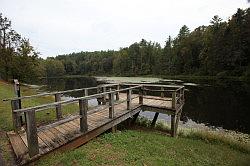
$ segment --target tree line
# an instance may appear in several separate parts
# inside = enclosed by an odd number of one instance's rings
[[[44,73],[38,57],[39,53],[34,50],[29,41],[29,39],[21,37],[21,35],[16,32],[16,31],[12,29],[11,25],[11,21],[0,13],[0,79],[4,79],[5,80],[17,78],[23,81],[27,81],[44,75]]]
[[[112,50],[88,52],[82,52],[60,55],[53,57],[49,57],[45,60],[38,57],[39,53],[35,52],[28,40],[23,38],[10,28],[10,21],[1,15],[1,20],[0,40],[1,44],[0,49],[1,56],[0,77],[5,78],[13,77],[20,78],[24,80],[30,77],[35,78],[41,76],[50,77],[68,75],[105,75],[128,76],[155,75],[167,76],[168,75],[198,75],[221,76],[250,76],[250,7],[244,10],[240,9],[225,22],[218,16],[214,16],[207,26],[202,25],[192,31],[185,25],[180,28],[178,35],[174,38],[169,35],[163,47],[157,42],[147,41],[143,39],[117,51]]]
[[[250,51],[250,10],[249,8],[245,10],[239,9],[228,21],[222,21],[222,19],[217,16],[213,17],[208,26],[200,26],[192,31],[185,25],[181,27],[178,34],[174,39],[169,35],[163,48],[158,42],[147,41],[143,39],[139,42],[134,43],[128,47],[122,48],[118,51],[110,50],[106,51],[84,52],[74,53],[63,55],[59,55],[54,58],[48,58],[58,63],[62,62],[61,66],[64,66],[64,71],[60,73],[71,75],[74,74],[109,75],[129,76],[148,75],[184,75],[237,76],[241,76],[250,75],[250,67],[249,63]]]

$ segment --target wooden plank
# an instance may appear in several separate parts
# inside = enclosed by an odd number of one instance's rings
[[[41,148],[42,154],[44,153],[46,153],[52,150],[51,146],[50,148],[38,135],[39,151]]]
[[[52,149],[59,147],[59,144],[55,142],[52,140],[54,138],[51,138],[49,134],[48,135],[47,131],[42,131],[38,133],[38,137],[39,136],[41,140],[43,140],[44,143],[48,145],[47,146],[51,148]]]
[[[39,127],[38,130],[39,131],[45,130],[51,128],[52,128],[61,124],[71,121],[75,119],[77,119],[81,117],[80,115],[73,115],[69,116],[64,119],[62,119],[53,123],[43,126]]]
[[[132,110],[129,112],[128,112],[122,116],[115,118],[114,120],[107,123],[106,124],[99,127],[89,132],[87,133],[89,134],[83,134],[76,138],[75,139],[64,146],[62,146],[59,150],[63,151],[73,149],[80,146],[85,143],[92,139],[93,138],[104,132],[114,126],[120,123],[130,117],[132,117],[132,116],[140,111],[139,107],[138,109]]]
[[[63,128],[61,124],[60,126],[56,126],[55,129],[56,129],[62,133],[63,135],[62,136],[67,140],[68,140],[72,137],[71,136],[68,131]]]
[[[45,134],[49,136],[52,140],[54,142],[58,144],[58,146],[62,146],[60,145],[64,144],[64,140],[60,139],[58,136],[58,134],[56,134],[51,130],[53,129],[50,129],[46,130]]]
[[[7,133],[7,135],[9,139],[11,144],[16,157],[18,161],[22,160],[24,157],[27,158],[28,150],[27,146],[25,144],[22,139],[19,135],[19,134],[16,133],[12,131],[11,131]]]
[[[163,114],[167,114],[170,115],[175,114],[175,110],[170,109],[166,108],[156,107],[145,105],[144,104],[141,108],[143,109],[141,110],[153,112],[158,112]]]
[[[27,147],[28,147],[27,139],[26,132],[20,132],[18,133],[21,138]]]
[[[76,127],[68,123],[65,123],[64,125],[66,130],[68,130],[70,134],[75,134],[77,129]]]

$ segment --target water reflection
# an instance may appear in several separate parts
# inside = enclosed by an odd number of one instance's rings
[[[249,119],[250,115],[250,111],[249,106],[250,102],[250,84],[246,82],[229,80],[224,80],[220,79],[216,80],[208,80],[203,79],[199,80],[185,80],[179,81],[174,83],[177,84],[185,85],[187,91],[185,91],[186,99],[181,120],[191,122],[201,123],[205,124],[209,126],[222,127],[225,129],[235,130],[247,133],[250,133],[250,123]],[[105,83],[99,79],[97,80],[92,77],[82,77],[78,78],[56,78],[46,79],[42,80],[42,83],[48,85],[42,90],[51,91],[57,91],[88,87],[96,86],[103,83]],[[82,96],[82,92],[69,93],[68,96],[75,97]],[[159,118],[165,120],[169,122],[170,121],[169,117],[164,115],[160,115]],[[160,82],[163,84],[173,84],[173,82],[173,81],[164,80]],[[154,114],[145,112],[144,115],[152,118]]]

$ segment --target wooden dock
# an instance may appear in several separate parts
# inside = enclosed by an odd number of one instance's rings
[[[70,92],[75,91],[84,91],[85,96],[63,101],[60,100],[60,96],[68,92],[68,91],[49,93],[45,93],[31,96],[27,96],[11,99],[12,107],[14,131],[11,131],[7,133],[14,152],[16,156],[17,163],[21,165],[32,161],[46,154],[55,150],[67,150],[76,148],[109,129],[116,130],[116,125],[130,118],[135,118],[139,116],[140,111],[151,111],[156,112],[152,124],[153,126],[157,119],[159,113],[162,113],[171,115],[171,134],[174,138],[177,132],[178,124],[184,102],[184,86],[178,86],[130,84],[111,84],[109,85],[103,85],[96,87],[86,88],[74,90],[70,90]],[[56,108],[57,121],[47,125],[37,127],[35,116],[36,112],[45,110],[52,107]],[[47,95],[55,95],[55,101],[56,102],[27,108],[19,108],[19,102],[22,100],[37,97],[45,96]],[[75,103],[77,102],[79,106],[79,114],[65,117],[62,116],[62,105]],[[91,107],[88,105],[88,101],[93,99],[95,99],[99,102],[97,106]],[[24,127],[20,121],[20,117],[23,113],[26,117],[26,121]],[[89,89],[96,89],[95,94],[88,95]]]

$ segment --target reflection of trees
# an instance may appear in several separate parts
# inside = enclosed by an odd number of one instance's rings
[[[97,86],[97,82],[95,78],[87,77],[82,77],[78,78],[48,78],[46,81],[45,79],[46,83],[47,87],[46,87],[48,91],[60,91],[74,89],[83,88],[88,87]],[[72,92],[74,93],[70,93],[66,94],[75,97],[83,96],[83,92]]]
[[[245,84],[241,82],[231,81],[224,81],[218,80],[214,82],[212,86],[202,87],[189,87],[190,91],[186,93],[186,103],[185,103],[183,115],[188,117],[195,121],[209,124],[215,126],[221,126],[227,129],[237,129],[241,131],[248,132],[249,124],[248,117],[250,117],[250,113],[248,110],[248,100],[250,99],[249,92],[250,87],[244,86]]]

